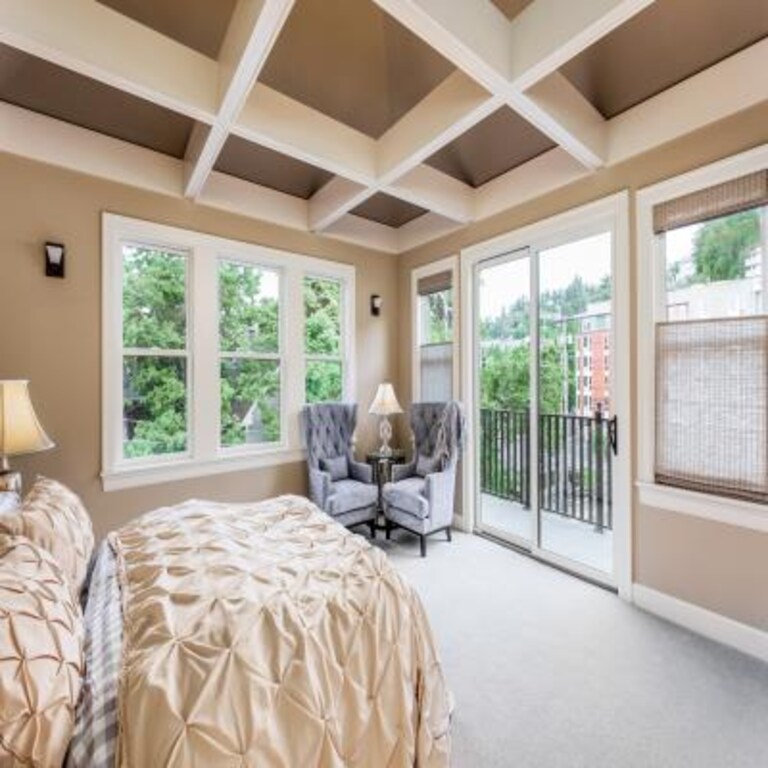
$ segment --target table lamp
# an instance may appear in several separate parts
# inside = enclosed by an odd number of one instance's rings
[[[389,419],[389,415],[399,414],[403,412],[395,394],[392,384],[388,383],[383,383],[379,385],[375,398],[370,407],[369,412],[371,414],[380,416],[379,432],[382,444],[379,450],[380,455],[387,457],[392,455],[392,449],[389,444],[392,434],[392,429]]]
[[[21,472],[10,470],[9,457],[43,451],[55,446],[40,425],[29,397],[28,384],[27,380],[0,380],[0,491],[22,494]]]

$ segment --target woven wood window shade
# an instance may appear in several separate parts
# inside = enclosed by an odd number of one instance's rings
[[[768,204],[768,168],[754,173],[665,202],[654,207],[653,212],[654,233],[658,234],[673,229]]]
[[[656,481],[667,485],[761,502],[768,502],[768,316],[658,324],[656,338]]]
[[[430,275],[419,279],[417,285],[417,293],[422,296],[440,292],[452,288],[452,272],[448,270],[442,272]]]

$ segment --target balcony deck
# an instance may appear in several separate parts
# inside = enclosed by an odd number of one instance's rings
[[[611,530],[605,529],[600,533],[596,532],[593,524],[549,512],[542,512],[542,547],[547,550],[559,555],[607,573],[612,572],[612,556],[613,538]],[[514,501],[504,499],[488,494],[482,494],[482,519],[485,525],[526,540],[530,540],[531,530],[531,510]]]

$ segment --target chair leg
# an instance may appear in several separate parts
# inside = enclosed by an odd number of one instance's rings
[[[391,538],[391,523],[389,519],[386,519],[385,524],[385,536],[386,540],[390,540]]]
[[[448,542],[452,542],[452,530],[450,526],[446,528],[446,533]]]
[[[426,557],[427,549],[427,539],[425,535],[420,535],[420,542],[421,558]]]
[[[371,535],[371,539],[374,540],[376,539],[376,521],[372,520],[369,524]]]

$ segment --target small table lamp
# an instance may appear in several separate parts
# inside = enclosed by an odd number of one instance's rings
[[[389,442],[392,436],[392,428],[388,416],[402,413],[403,411],[396,397],[392,384],[388,383],[383,383],[379,385],[374,401],[370,406],[369,413],[380,416],[380,420],[379,431],[382,442],[379,452],[382,456],[392,456],[392,451]]]
[[[21,494],[21,473],[10,469],[8,457],[43,451],[55,446],[40,425],[29,397],[28,382],[24,380],[6,380],[0,382],[0,492],[13,492]]]

